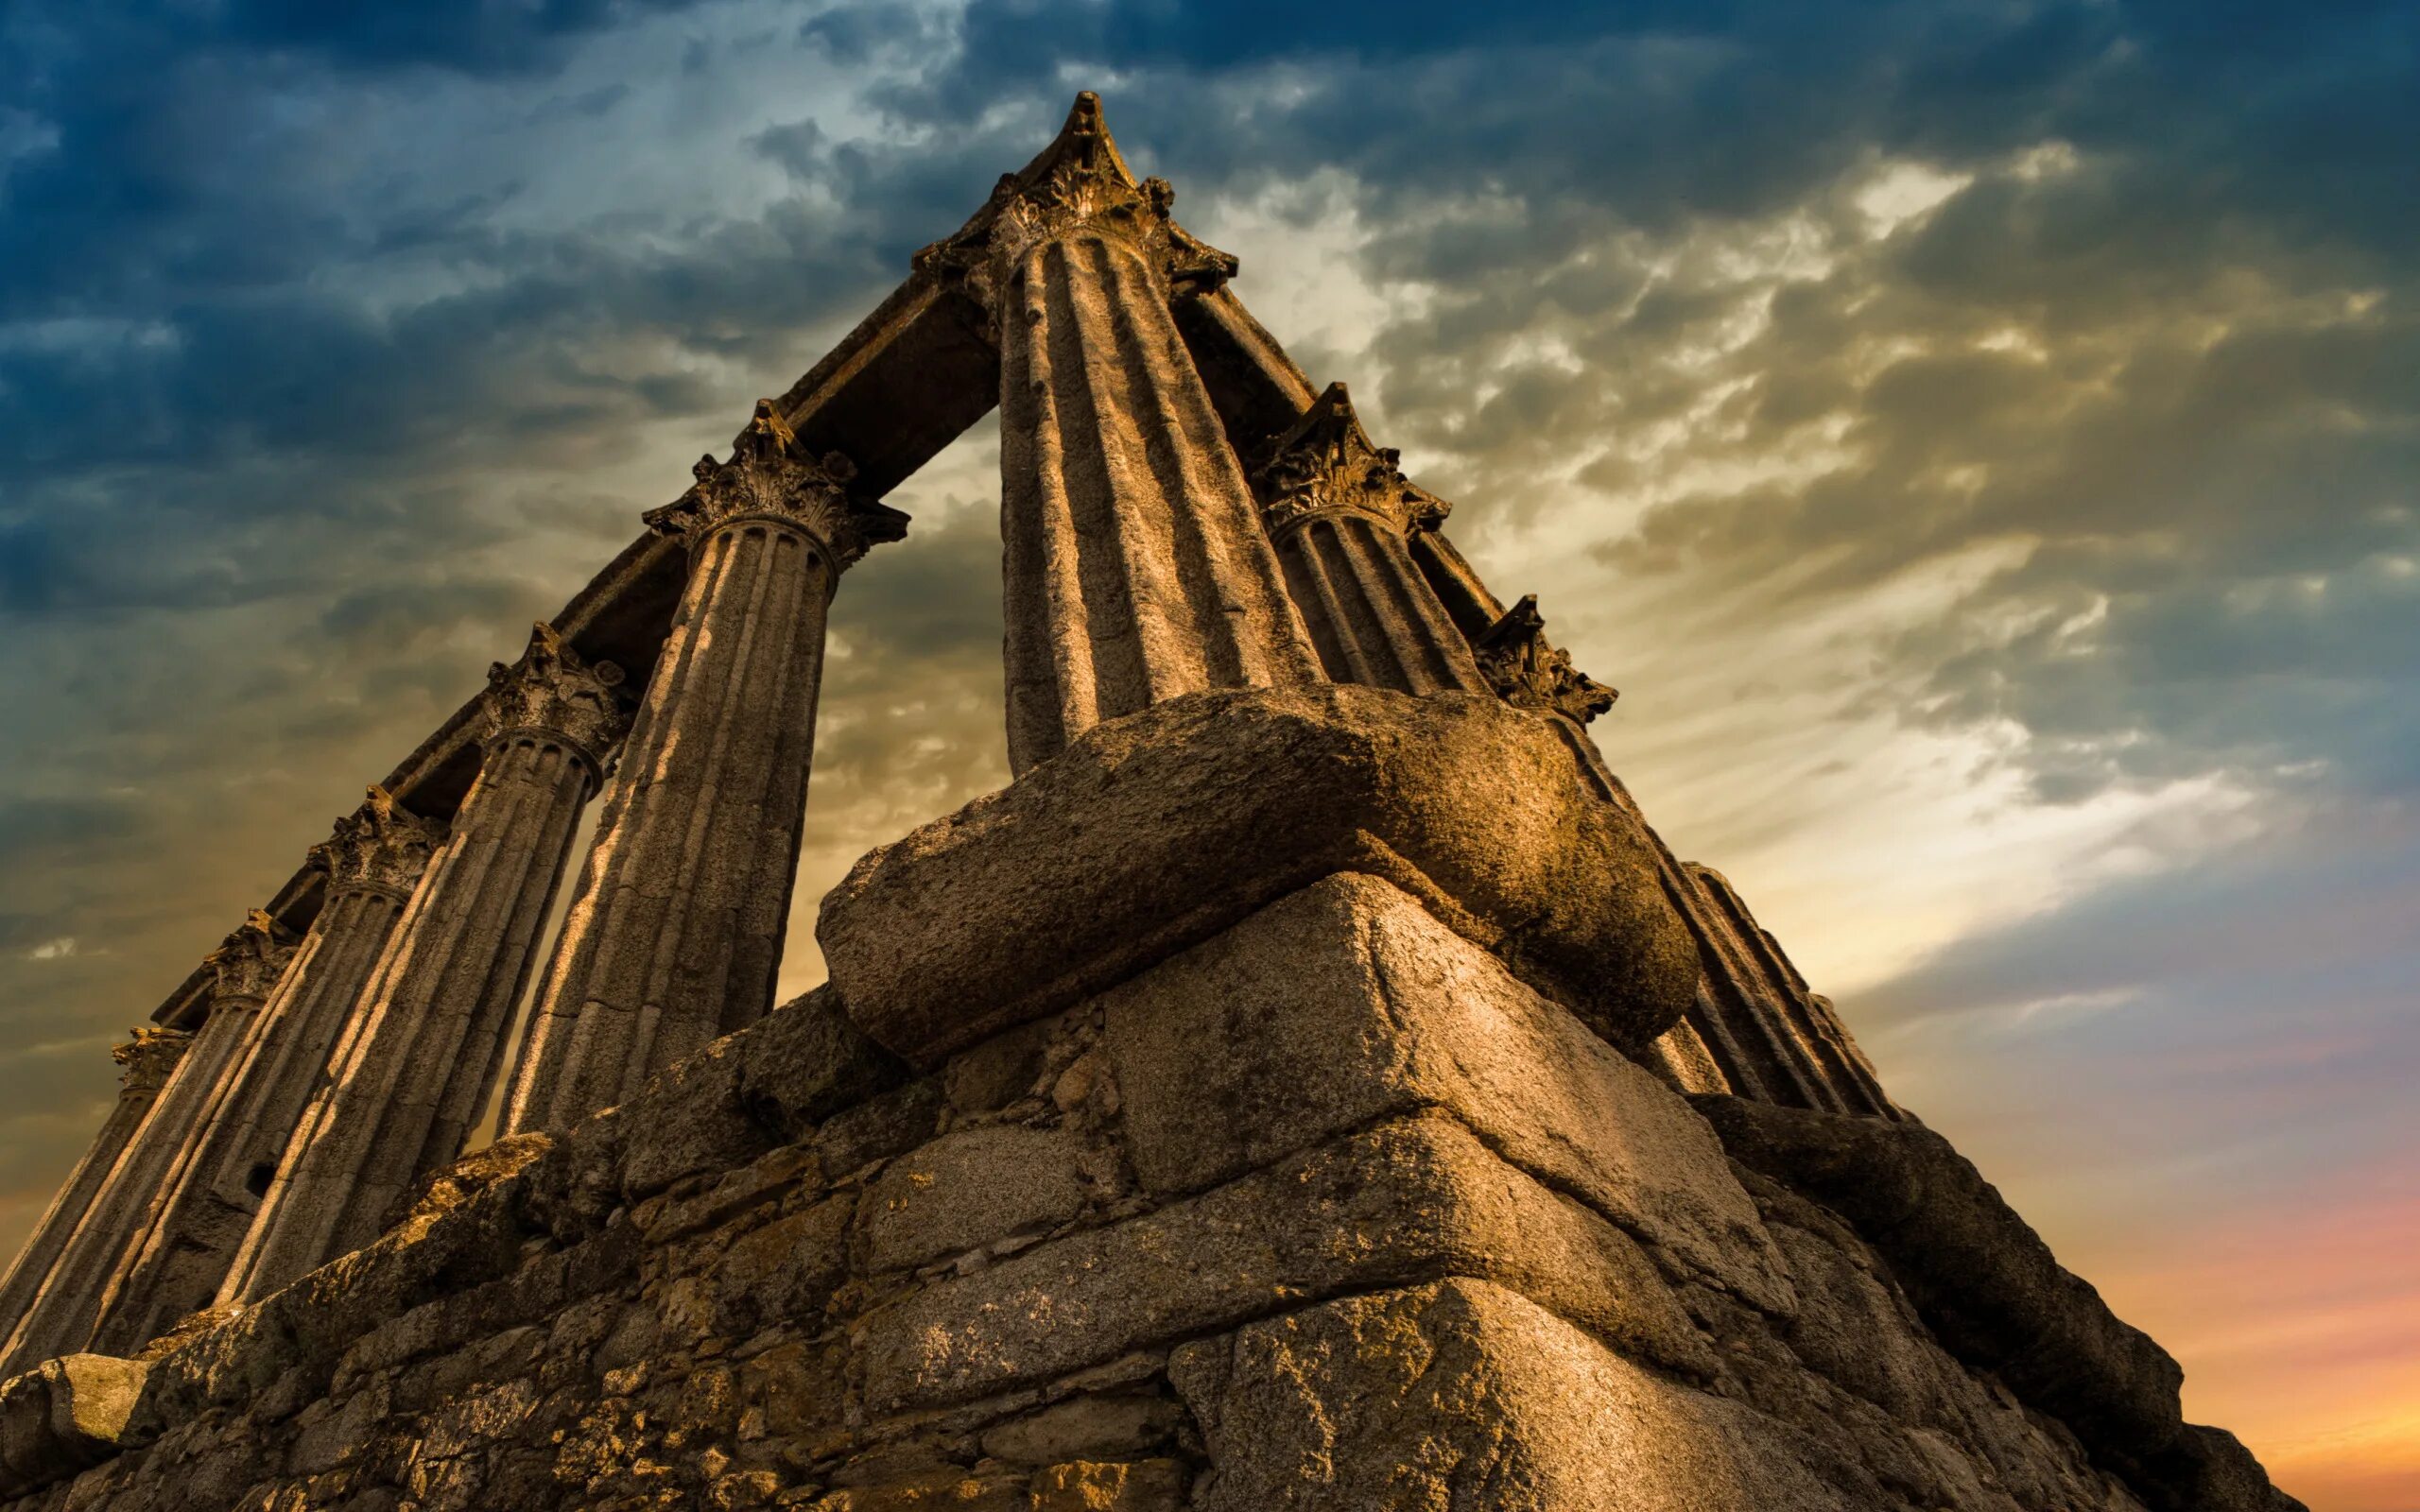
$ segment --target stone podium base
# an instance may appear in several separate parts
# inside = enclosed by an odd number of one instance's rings
[[[2282,1508],[2294,1504],[2176,1417],[2173,1369],[2081,1285],[2035,1284],[2006,1306],[1924,1264],[1904,1207],[1861,1208],[1836,1160],[1853,1119],[1776,1125],[1694,1107],[1608,1044],[1645,1024],[1662,967],[1609,959],[1586,1021],[1535,985],[1577,969],[1576,940],[1660,952],[1664,920],[1626,884],[1560,902],[1536,889],[1623,844],[1542,808],[1550,858],[1473,870],[1490,775],[1387,755],[1392,708],[1364,700],[1334,721],[1304,707],[1108,726],[1010,791],[871,859],[826,908],[837,982],[700,1054],[559,1142],[514,1140],[455,1167],[389,1234],[235,1316],[201,1322],[138,1365],[57,1369],[0,1385],[0,1482],[26,1509],[816,1508],[818,1512],[1371,1512]],[[1304,843],[1227,855],[1219,897],[1147,884],[1219,824],[1159,739],[1255,750],[1271,792],[1377,795],[1353,826],[1410,869],[1300,871]],[[1902,1179],[1965,1241],[2023,1230],[1955,1155],[1893,1145]],[[2059,1373],[2014,1355],[2008,1331],[1953,1326],[1979,1315],[2096,1344]],[[1525,731],[1474,713],[1462,748],[1523,760]],[[1007,930],[1012,903],[1063,925],[1058,954]],[[1055,896],[1002,856],[1077,856]],[[1119,844],[1102,843],[1086,785],[1118,815]],[[109,1396],[108,1410],[73,1411],[74,1381]]]

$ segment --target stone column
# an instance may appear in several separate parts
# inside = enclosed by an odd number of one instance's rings
[[[60,1188],[0,1286],[0,1327],[14,1329],[147,1114],[192,1040],[182,1030],[136,1029],[130,1040],[112,1047],[111,1055],[121,1069],[119,1096],[93,1143]]]
[[[1269,535],[1276,547],[1288,587],[1331,679],[1420,694],[1444,689],[1489,692],[1467,643],[1411,558],[1409,537],[1437,528],[1448,512],[1446,502],[1409,483],[1398,467],[1399,453],[1374,446],[1358,421],[1343,384],[1332,384],[1279,438],[1253,478]]]
[[[420,1176],[455,1157],[493,1085],[504,1040],[588,798],[627,722],[613,663],[586,663],[543,623],[518,664],[493,666],[485,713],[488,732],[478,775],[336,1044],[325,1082],[294,1133],[219,1296],[221,1301],[251,1302],[375,1237],[389,1205]]]
[[[1705,982],[1688,1019],[1737,1094],[1783,1106],[1882,1117],[1901,1116],[1826,1000],[1814,993],[1772,936],[1762,928],[1726,877],[1707,867],[1682,862],[1693,895],[1683,905],[1707,960]]]
[[[87,1349],[107,1286],[174,1164],[199,1131],[199,1119],[295,949],[291,934],[263,911],[251,910],[247,920],[204,960],[212,978],[205,1017],[134,1138],[123,1151],[29,1304],[0,1361],[0,1378],[16,1373],[48,1358]]]
[[[1175,325],[1169,301],[1215,288],[1236,266],[1174,225],[1166,182],[1134,180],[1101,122],[1097,98],[1081,94],[1060,137],[953,237],[919,254],[918,266],[958,277],[990,315],[1001,352],[1004,575],[1010,760],[1018,772],[1054,754],[1090,726],[1193,691],[1325,680],[1290,601],[1243,474]]]
[[[799,854],[830,602],[842,574],[875,543],[902,538],[907,517],[847,492],[854,469],[838,454],[818,461],[804,455],[770,401],[762,401],[726,464],[701,458],[695,487],[678,502],[647,517],[651,527],[685,541],[691,564],[687,586],[627,743],[606,815],[535,1003],[506,1111],[506,1132],[564,1128],[628,1097],[661,1069],[771,1009]]]
[[[325,875],[325,902],[200,1119],[200,1131],[176,1164],[104,1299],[92,1344],[101,1352],[130,1353],[214,1298],[297,1126],[323,1080],[333,1045],[367,985],[390,935],[446,832],[445,824],[413,816],[374,785],[358,810],[337,820],[330,839],[309,850],[308,865]]]

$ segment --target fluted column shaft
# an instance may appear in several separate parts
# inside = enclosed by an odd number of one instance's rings
[[[698,486],[680,503],[648,518],[660,529],[686,536],[692,556],[689,581],[630,736],[604,817],[533,1008],[505,1116],[505,1130],[561,1129],[631,1096],[656,1072],[771,1009],[800,850],[830,603],[841,573],[876,540],[897,539],[905,517],[846,495],[849,467],[838,456],[809,461],[767,403],[727,463],[700,462]]]
[[[31,1300],[0,1360],[0,1376],[14,1374],[43,1360],[88,1349],[108,1280],[150,1210],[168,1174],[199,1130],[200,1119],[251,1028],[251,1022],[293,952],[292,937],[265,914],[257,911],[208,958],[214,983],[206,1016],[134,1138],[122,1152]]]
[[[1272,551],[1253,520],[1251,494],[1145,262],[1133,249],[1113,238],[1083,234],[1033,247],[1008,289],[1002,329],[1004,561],[1011,763],[1018,771],[1046,758],[1092,725],[1194,691],[1324,681],[1286,593]]]
[[[322,1083],[332,1050],[445,830],[401,810],[383,790],[374,788],[361,809],[338,821],[330,841],[312,849],[310,863],[327,875],[327,899],[199,1119],[199,1131],[169,1173],[145,1224],[105,1291],[92,1346],[100,1352],[130,1353],[214,1299],[293,1135]]]
[[[606,663],[590,670],[543,625],[528,655],[515,668],[493,668],[488,717],[491,727],[480,771],[335,1045],[325,1081],[294,1133],[219,1295],[220,1301],[251,1302],[375,1237],[389,1205],[417,1178],[457,1155],[493,1084],[507,1029],[530,968],[534,947],[575,838],[580,813],[624,717],[611,691],[619,675]]]
[[[1235,259],[1195,240],[1169,217],[1174,195],[1161,180],[1136,181],[1103,126],[1097,96],[1080,94],[1059,137],[1021,173],[1003,179],[989,203],[957,233],[917,254],[918,269],[954,281],[986,315],[1001,357],[1005,646],[1010,764],[1019,773],[1048,758],[1091,726],[1194,691],[1326,681],[1291,603],[1240,467],[1175,323],[1169,300],[1209,293],[1235,271]]]
[[[1726,878],[1705,867],[1683,863],[1690,895],[1684,906],[1709,959],[1704,986],[1690,1019],[1737,1091],[1779,1104],[1838,1112],[1895,1116],[1897,1111],[1824,1000],[1814,994],[1771,934],[1761,928]]]
[[[112,1056],[123,1069],[119,1094],[100,1130],[51,1203],[0,1285],[0,1327],[13,1331],[148,1113],[189,1044],[191,1037],[180,1031],[146,1029],[125,1043],[112,1047]]]

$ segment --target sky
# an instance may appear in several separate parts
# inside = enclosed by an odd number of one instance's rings
[[[1097,89],[1129,160],[1175,182],[1184,224],[1242,261],[1236,291],[1319,383],[1348,380],[1370,430],[1456,510],[1448,529],[1503,598],[1536,592],[1553,634],[1624,696],[1595,732],[1676,851],[1724,870],[1860,1037],[1897,1098],[1956,1141],[2079,1272],[2185,1364],[2187,1416],[2232,1428],[2317,1512],[2420,1509],[2420,12],[2407,4],[1721,0],[1612,7],[922,0],[908,5],[451,0],[414,7],[17,1],[0,9],[0,1247],[13,1251],[114,1096],[108,1051],[303,852],[687,480],[687,464],[799,375],[1055,130],[1077,89]],[[890,497],[915,526],[849,574],[838,600],[786,990],[819,980],[811,905],[858,853],[1003,782],[995,428],[985,421]]]

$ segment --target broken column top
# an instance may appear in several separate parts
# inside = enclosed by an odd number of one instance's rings
[[[680,499],[643,517],[650,530],[682,537],[692,546],[722,527],[752,520],[778,521],[799,527],[819,541],[837,568],[844,569],[863,558],[873,545],[904,539],[909,520],[905,513],[850,492],[856,470],[846,455],[835,451],[816,459],[803,447],[772,400],[759,399],[749,425],[736,436],[728,462],[702,455],[693,468],[694,484]]]
[[[607,752],[628,727],[628,696],[620,690],[625,677],[620,667],[608,660],[591,662],[578,654],[551,624],[542,621],[534,624],[528,647],[517,663],[492,663],[484,713],[489,745],[524,731],[543,731],[557,736],[601,773]]]
[[[1021,171],[1002,176],[988,201],[956,233],[917,252],[914,269],[956,278],[987,310],[998,310],[998,296],[1028,251],[1044,242],[1080,235],[1096,235],[1131,245],[1170,295],[1208,293],[1236,273],[1238,260],[1203,243],[1176,224],[1170,215],[1175,192],[1164,179],[1136,180],[1105,126],[1098,94],[1080,93],[1059,135]]]
[[[1363,429],[1344,384],[1337,381],[1322,391],[1290,429],[1278,438],[1253,479],[1272,538],[1316,515],[1343,509],[1370,516],[1401,534],[1438,528],[1449,513],[1450,505],[1407,479],[1396,449],[1377,446]]]

